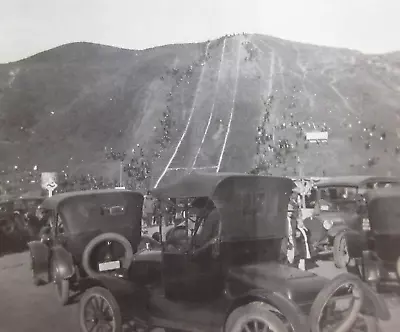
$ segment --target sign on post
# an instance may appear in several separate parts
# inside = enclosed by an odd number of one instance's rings
[[[306,140],[310,142],[316,143],[321,142],[327,142],[328,140],[328,132],[323,132],[315,131],[313,132],[307,132],[306,135]]]
[[[43,172],[41,175],[41,186],[43,189],[48,191],[49,198],[50,197],[51,197],[53,193],[53,192],[57,187],[57,181],[58,177],[56,172]]]

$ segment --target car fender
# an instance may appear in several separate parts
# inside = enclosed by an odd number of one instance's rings
[[[38,276],[45,274],[47,278],[49,263],[49,255],[50,251],[48,246],[40,241],[34,241],[27,243],[30,253],[31,263],[31,267],[35,275]]]
[[[263,289],[254,289],[240,296],[234,300],[227,313],[225,319],[225,323],[230,314],[237,308],[244,305],[248,304],[252,302],[262,302],[270,305],[278,310],[290,322],[292,326],[294,331],[299,332],[309,332],[308,326],[308,322],[307,317],[297,304],[292,301],[286,297],[282,294],[277,292],[271,292],[267,290]]]
[[[145,290],[145,287],[140,287],[135,283],[125,278],[119,276],[107,275],[99,275],[95,278],[86,278],[81,280],[80,285],[81,290],[84,291],[90,288],[98,286],[105,288],[111,292],[116,299],[120,300],[129,298],[133,298],[137,299],[137,296],[140,294],[139,289]],[[135,296],[131,296],[134,294],[135,292]]]
[[[367,239],[365,235],[365,234],[353,230],[349,230],[345,232],[345,237],[347,245],[347,249],[348,253],[351,258],[361,258],[362,256],[363,251],[367,249]]]
[[[328,231],[328,237],[333,238],[341,232],[349,230],[349,227],[346,225],[340,224],[342,225],[333,225]]]
[[[68,279],[73,276],[75,272],[75,268],[72,256],[64,247],[58,245],[52,248],[52,254],[53,278]]]

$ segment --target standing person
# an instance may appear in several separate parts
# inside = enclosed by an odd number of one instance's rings
[[[305,270],[306,268],[306,260],[311,258],[308,243],[308,239],[307,230],[304,226],[302,219],[300,204],[301,195],[294,191],[290,200],[289,207],[290,212],[288,216],[289,226],[289,242],[288,259],[289,263],[294,264],[300,269]]]
[[[287,238],[283,243],[283,252],[286,257],[287,261],[289,264],[293,264],[295,259],[296,247],[295,235],[296,227],[296,214],[295,207],[293,203],[292,199],[291,199],[288,206],[288,213],[287,217],[288,229],[288,234]]]
[[[299,248],[298,253],[298,267],[303,270],[306,270],[306,263],[311,257],[309,248],[308,235],[307,233],[308,231],[305,227],[301,218],[298,219],[297,225],[296,236],[297,248]]]

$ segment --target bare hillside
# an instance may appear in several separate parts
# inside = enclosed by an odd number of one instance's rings
[[[68,44],[21,61],[0,66],[0,165],[5,174],[18,166],[19,172],[37,165],[39,170],[64,170],[71,173],[90,173],[113,177],[118,176],[119,163],[105,158],[110,149],[127,154],[126,160],[142,148],[142,156],[151,163],[151,180],[153,185],[168,181],[191,169],[203,169],[209,171],[265,172],[291,175],[303,169],[304,174],[329,175],[349,173],[400,174],[398,164],[399,145],[397,124],[400,116],[398,109],[400,98],[400,57],[398,53],[374,56],[353,51],[300,44],[260,35],[236,35],[196,44],[162,46],[143,51],[126,50],[86,43]],[[330,141],[322,145],[307,145],[304,139],[305,132],[328,129]]]

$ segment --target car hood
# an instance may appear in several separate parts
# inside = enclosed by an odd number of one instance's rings
[[[296,268],[272,262],[270,263],[263,263],[240,266],[230,268],[227,278],[227,285],[231,294],[236,297],[252,289],[262,289],[273,292],[278,292],[299,304],[308,304],[314,301],[315,297],[328,281],[327,279],[310,272],[300,270]]]
[[[136,262],[142,262],[157,263],[161,264],[162,258],[162,253],[161,249],[155,249],[147,250],[149,249],[144,249],[142,250],[137,252],[134,256],[133,261]]]

